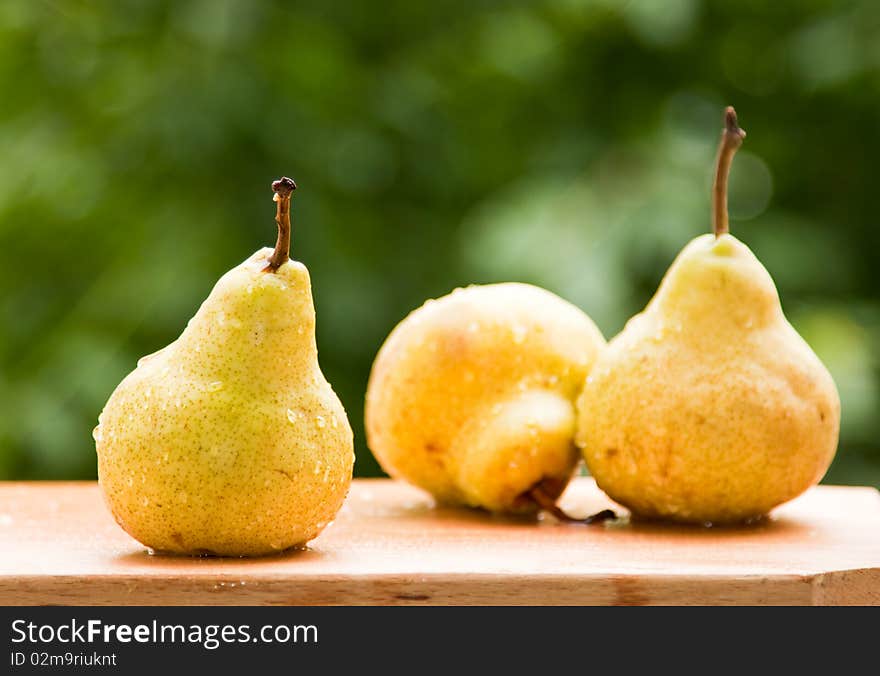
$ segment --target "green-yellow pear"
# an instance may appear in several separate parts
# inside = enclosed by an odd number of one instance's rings
[[[588,372],[605,342],[598,329],[582,311],[546,290],[518,282],[461,288],[440,299],[430,300],[398,324],[383,345],[373,365],[366,397],[366,428],[368,445],[384,469],[393,477],[403,479],[430,492],[442,503],[472,506],[496,512],[534,511],[538,506],[549,509],[568,483],[579,456],[574,444],[575,416],[574,402]]]
[[[302,545],[320,533],[340,508],[350,484],[354,457],[352,433],[343,407],[319,369],[315,337],[315,316],[307,267],[288,258],[290,239],[290,195],[296,184],[287,178],[274,182],[279,237],[275,250],[264,248],[222,276],[178,339],[158,352],[143,358],[111,395],[95,429],[99,479],[108,506],[120,526],[145,546],[165,552],[241,556],[269,554]]]
[[[732,157],[744,137],[732,108],[728,108],[718,159],[714,191],[714,232],[692,240],[672,264],[653,299],[609,344],[590,373],[579,401],[578,443],[582,448],[589,469],[604,492],[639,515],[685,522],[739,522],[755,518],[808,489],[822,478],[836,451],[841,407],[835,385],[824,365],[784,317],[777,291],[767,271],[745,245],[728,233],[726,185]]]

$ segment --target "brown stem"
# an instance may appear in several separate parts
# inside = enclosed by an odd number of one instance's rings
[[[274,199],[277,205],[277,209],[275,218],[278,228],[278,237],[274,251],[263,271],[268,272],[274,272],[289,259],[291,237],[290,206],[291,195],[297,186],[293,180],[284,176],[271,184],[275,194]]]
[[[715,176],[713,186],[713,230],[716,238],[729,232],[729,227],[727,205],[727,186],[730,169],[733,157],[746,135],[745,131],[738,127],[736,112],[732,106],[728,106],[725,111],[725,124],[718,150]]]
[[[615,512],[609,509],[606,509],[584,518],[579,518],[573,517],[568,514],[557,505],[555,500],[542,489],[539,484],[530,490],[529,495],[540,508],[550,513],[560,521],[570,523],[576,523],[586,525],[603,522],[607,520],[617,518]]]

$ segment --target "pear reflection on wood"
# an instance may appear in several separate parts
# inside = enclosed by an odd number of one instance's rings
[[[836,452],[840,419],[840,400],[829,371],[784,317],[773,279],[751,251],[727,231],[726,184],[732,157],[745,135],[737,126],[735,112],[729,107],[719,153],[714,194],[714,234],[701,235],[686,246],[669,269],[651,303],[611,341],[589,376],[579,403],[579,442],[590,470],[602,490],[638,515],[694,522],[734,522],[757,518],[820,481]]]
[[[276,249],[263,248],[221,278],[178,339],[157,353],[144,357],[110,396],[94,432],[98,457],[99,479],[106,501],[117,522],[138,541],[156,550],[187,554],[263,555],[302,545],[316,536],[336,516],[350,485],[354,457],[352,432],[342,405],[319,369],[315,336],[315,317],[308,271],[303,264],[289,259],[291,179],[273,182],[279,232]]]

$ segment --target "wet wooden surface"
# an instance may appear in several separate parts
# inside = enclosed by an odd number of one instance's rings
[[[116,525],[104,506],[95,483],[0,483],[0,605],[66,604],[231,604],[235,605],[342,604],[880,604],[880,493],[870,488],[819,487],[775,511],[766,522],[743,528],[700,528],[619,521],[591,527],[556,523],[552,518],[523,520],[497,518],[476,511],[435,508],[429,497],[414,488],[387,480],[356,480],[338,519],[305,550],[257,560],[151,556]],[[589,478],[578,478],[564,495],[562,505],[572,513],[587,514],[612,505]]]

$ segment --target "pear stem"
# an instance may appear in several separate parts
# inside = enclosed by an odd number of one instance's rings
[[[604,522],[604,521],[617,518],[615,512],[609,509],[603,510],[595,514],[582,518],[574,517],[568,514],[558,506],[553,498],[549,495],[539,485],[532,488],[529,493],[530,496],[540,508],[548,512],[560,521],[568,523],[575,523],[587,525]]]
[[[291,178],[283,177],[272,183],[272,189],[275,193],[273,198],[277,206],[275,221],[278,227],[278,237],[274,251],[263,271],[268,272],[274,272],[282,265],[289,260],[291,237],[290,204],[292,192],[297,188],[296,184]]]
[[[728,106],[725,111],[725,124],[718,150],[713,188],[713,230],[716,238],[729,232],[729,226],[727,205],[728,189],[728,178],[733,157],[745,138],[746,132],[738,127],[736,112],[732,106]]]

